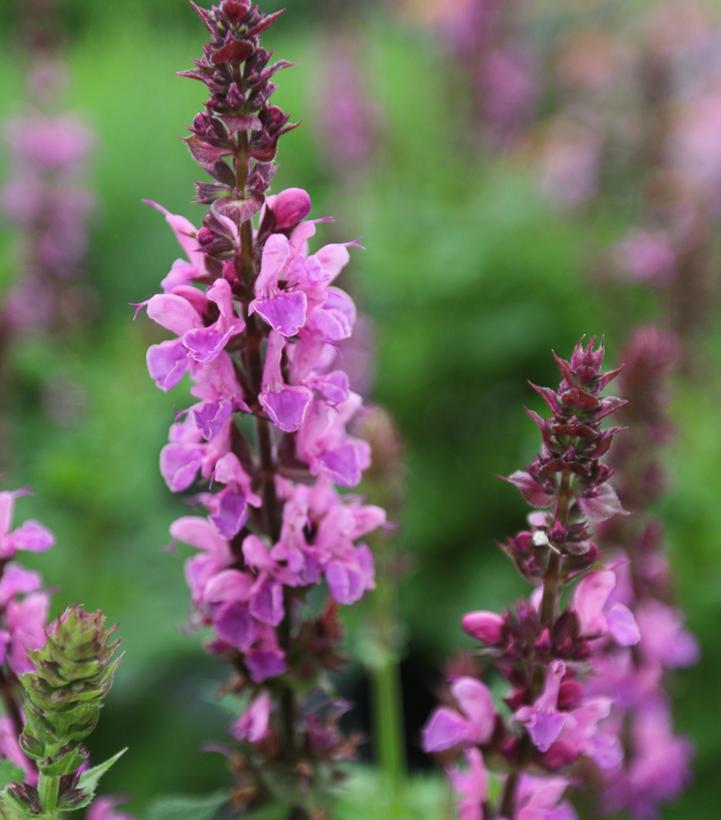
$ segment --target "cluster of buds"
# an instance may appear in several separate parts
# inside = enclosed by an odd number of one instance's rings
[[[602,420],[622,406],[622,400],[600,395],[619,371],[603,372],[604,348],[578,343],[569,361],[555,357],[563,378],[557,390],[534,387],[552,411],[549,420],[531,413],[543,436],[541,453],[530,466],[508,478],[536,510],[529,517],[531,527],[503,546],[535,588],[532,596],[504,614],[482,611],[468,613],[461,622],[465,631],[481,643],[481,650],[511,687],[504,700],[513,717],[505,719],[485,684],[469,674],[452,678],[448,703],[434,712],[423,730],[423,745],[427,752],[442,753],[448,762],[462,754],[467,766],[448,769],[459,798],[459,817],[470,820],[499,816],[514,819],[576,817],[569,803],[563,800],[564,790],[574,782],[571,766],[582,759],[601,772],[616,772],[622,765],[623,747],[609,720],[614,698],[592,692],[594,658],[609,644],[625,647],[637,645],[640,633],[630,609],[612,596],[617,583],[615,572],[599,565],[600,551],[590,540],[591,526],[623,512],[609,480],[613,470],[603,461],[618,428],[602,429]],[[501,767],[502,793],[498,807],[491,807],[487,760]],[[561,588],[575,585],[567,604],[561,608]]]
[[[89,806],[93,799],[98,779],[120,755],[93,769],[88,768],[88,753],[83,743],[97,725],[103,702],[111,687],[113,676],[121,658],[116,654],[120,642],[113,639],[115,627],[107,629],[102,612],[90,614],[78,607],[70,607],[46,629],[44,646],[28,654],[35,670],[20,676],[23,693],[22,702],[26,721],[20,739],[20,748],[38,769],[37,786],[26,782],[10,784],[0,795],[0,807],[6,816],[59,818],[59,812],[72,811]]]
[[[335,775],[335,762],[352,754],[354,743],[343,738],[336,723],[345,706],[320,698],[323,675],[340,664],[338,604],[354,604],[375,584],[372,552],[358,540],[385,523],[385,512],[350,494],[341,495],[336,486],[356,487],[369,463],[369,445],[347,431],[362,405],[342,366],[342,345],[351,336],[357,312],[350,297],[332,283],[349,261],[349,244],[329,244],[311,254],[309,244],[322,220],[308,220],[312,200],[304,190],[290,189],[266,198],[279,137],[293,127],[285,113],[271,103],[274,74],[289,63],[273,62],[259,37],[280,15],[265,15],[249,2],[226,0],[210,9],[195,8],[211,34],[200,61],[185,75],[204,82],[211,99],[193,122],[187,143],[194,158],[215,181],[197,184],[198,201],[209,206],[200,229],[161,208],[188,258],[176,262],[162,283],[163,291],[144,303],[149,318],[176,336],[148,348],[148,372],[161,390],[171,390],[188,374],[196,403],[178,415],[160,459],[161,472],[172,492],[196,489],[193,500],[206,514],[182,517],[170,527],[174,539],[200,551],[185,564],[192,596],[194,625],[212,629],[208,650],[227,659],[234,673],[226,689],[245,699],[245,707],[230,729],[239,746],[228,753],[236,784],[230,802],[240,811],[274,799],[303,818],[319,808]],[[331,596],[315,611],[307,599],[324,581]]]
[[[618,551],[614,556],[619,582],[615,597],[631,609],[640,630],[640,642],[632,650],[607,645],[605,653],[595,658],[594,692],[615,696],[613,719],[626,746],[623,769],[602,780],[604,803],[609,812],[625,809],[638,819],[654,816],[662,803],[674,799],[689,781],[692,749],[687,740],[674,735],[669,701],[665,686],[668,671],[692,665],[698,657],[698,647],[693,637],[683,628],[683,616],[672,603],[673,594],[661,523],[653,517],[652,508],[665,489],[665,476],[658,449],[668,442],[672,431],[666,414],[668,379],[678,360],[678,346],[672,335],[650,325],[636,329],[623,353],[624,369],[620,387],[629,404],[622,411],[629,428],[621,433],[612,457],[620,499],[633,514],[630,518],[608,520],[599,527],[599,537]]]

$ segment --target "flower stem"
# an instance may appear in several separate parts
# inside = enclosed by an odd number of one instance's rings
[[[55,820],[59,815],[57,810],[58,796],[60,781],[60,777],[47,775],[41,772],[39,776],[38,791],[40,801],[46,820]]]

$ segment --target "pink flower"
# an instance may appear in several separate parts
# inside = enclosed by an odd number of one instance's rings
[[[532,706],[523,706],[515,712],[516,719],[526,727],[536,747],[542,752],[547,752],[551,746],[559,737],[568,718],[567,714],[559,712],[557,708],[558,697],[561,681],[565,673],[565,664],[560,661],[554,661],[548,670],[544,690]]]
[[[617,643],[623,646],[631,646],[639,642],[640,634],[635,619],[628,607],[620,603],[614,603],[607,607],[607,600],[616,583],[614,571],[606,570],[588,574],[578,585],[573,596],[573,609],[578,619],[581,636],[592,639],[610,634]]]
[[[442,707],[435,710],[424,727],[422,735],[422,746],[425,751],[434,753],[444,751],[460,745],[480,745],[489,740],[495,725],[496,712],[490,692],[484,684],[470,677],[462,677],[452,683],[451,691],[461,710]]]
[[[33,671],[34,667],[27,654],[28,650],[38,650],[44,645],[46,638],[45,629],[49,608],[49,597],[45,593],[37,592],[26,596],[21,600],[13,599],[9,601],[6,611],[7,630],[0,633],[0,640],[4,645],[0,651],[11,667],[18,674]]]
[[[564,792],[570,783],[565,778],[559,777],[545,779],[524,774],[519,785],[517,802],[513,820],[576,820],[577,816],[575,812],[568,802],[561,802]]]
[[[10,529],[14,509],[15,499],[25,494],[24,491],[5,492],[0,492],[0,559],[8,559],[13,557],[18,550],[24,550],[32,552],[39,552],[49,550],[54,544],[54,537],[48,530],[36,521],[28,520],[14,530]]]
[[[457,804],[459,820],[483,820],[483,811],[482,807],[487,798],[488,788],[488,775],[485,768],[481,752],[476,748],[465,749],[464,755],[466,764],[466,768],[454,767],[450,768],[447,773],[452,786],[456,793],[458,800]]]
[[[231,733],[239,741],[245,740],[251,743],[259,743],[268,736],[270,728],[270,720],[272,705],[270,695],[266,693],[262,693],[252,700],[245,712],[231,724]]]
[[[116,811],[118,806],[125,802],[124,798],[104,796],[96,798],[87,813],[87,820],[135,820],[132,816],[123,812]]]

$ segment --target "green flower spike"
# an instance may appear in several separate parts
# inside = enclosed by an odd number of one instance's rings
[[[25,784],[11,784],[0,795],[0,818],[37,816],[53,820],[63,812],[83,808],[91,803],[99,779],[125,750],[99,766],[78,773],[78,768],[89,758],[83,742],[96,727],[104,700],[111,687],[114,674],[122,658],[117,652],[121,641],[113,638],[117,627],[106,628],[106,617],[99,611],[90,614],[77,605],[69,608],[47,628],[47,643],[39,650],[28,653],[37,671],[20,676],[26,724],[19,740],[23,753],[36,762],[39,775],[37,790]],[[22,814],[12,814],[15,809],[21,810]]]

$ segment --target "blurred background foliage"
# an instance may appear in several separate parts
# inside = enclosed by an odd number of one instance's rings
[[[522,405],[538,405],[525,382],[552,383],[556,378],[549,351],[567,352],[580,334],[605,335],[612,360],[629,326],[653,311],[652,298],[631,288],[606,295],[588,276],[589,258],[601,244],[624,233],[624,213],[608,206],[569,215],[550,208],[525,158],[462,146],[458,100],[448,93],[447,67],[432,35],[379,7],[359,7],[353,24],[362,46],[363,86],[376,97],[383,112],[383,139],[368,169],[343,179],[329,172],[325,147],[330,136],[318,134],[317,107],[334,105],[321,95],[325,34],[338,8],[310,0],[290,0],[286,20],[268,37],[276,53],[299,64],[280,78],[278,99],[303,125],[283,140],[276,190],[291,184],[312,191],[316,214],[336,214],[333,235],[363,240],[346,281],[373,325],[378,357],[374,399],[391,409],[403,436],[407,461],[407,504],[397,538],[409,566],[400,591],[405,647],[403,675],[409,753],[415,767],[429,766],[418,750],[418,731],[429,710],[446,656],[466,643],[457,626],[467,608],[502,608],[523,588],[494,542],[522,527],[526,510],[519,496],[497,479],[530,459],[538,441]],[[196,167],[178,139],[204,98],[202,87],[174,76],[199,53],[204,32],[182,0],[125,1],[67,0],[62,13],[71,79],[68,107],[83,114],[99,135],[90,175],[97,194],[88,275],[98,297],[93,322],[57,340],[37,339],[12,349],[13,390],[2,401],[9,418],[2,487],[30,486],[35,496],[21,502],[21,513],[38,517],[57,533],[58,547],[32,561],[56,590],[55,611],[74,601],[102,609],[120,624],[127,655],[93,744],[101,758],[121,744],[132,748],[108,777],[107,790],[127,791],[140,818],[154,795],[176,792],[207,794],[222,784],[222,759],[199,751],[203,741],[224,739],[226,720],[213,695],[225,672],[182,628],[189,603],[179,557],[166,549],[169,522],[183,511],[158,474],[157,459],[180,393],[162,396],[146,376],[143,352],[155,333],[143,318],[133,324],[130,304],[151,296],[178,252],[160,216],[140,204],[145,196],[198,220],[199,208],[190,204]],[[702,662],[673,683],[680,727],[698,747],[695,785],[664,817],[707,818],[720,789],[715,770],[721,757],[721,724],[716,720],[721,651],[717,630],[721,619],[721,421],[721,331],[717,315],[696,354],[695,378],[678,384],[673,405],[678,436],[671,457],[672,484],[664,505],[680,601],[702,646]],[[23,109],[22,59],[13,46],[12,3],[0,6],[0,118]],[[568,18],[599,13],[599,3],[559,3],[536,23],[538,40],[548,40]],[[441,814],[438,791],[422,779],[395,817]],[[356,720],[367,727],[365,674],[355,661],[341,685],[360,700]],[[0,232],[0,281],[5,289],[13,277],[10,231]],[[364,774],[353,782],[361,806],[371,789]],[[351,626],[362,637],[363,607]]]

